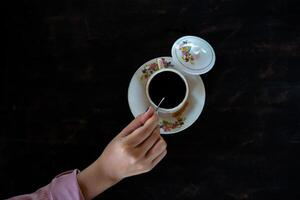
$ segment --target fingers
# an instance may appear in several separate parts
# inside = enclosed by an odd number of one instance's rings
[[[135,130],[143,125],[154,113],[154,109],[150,106],[148,110],[145,113],[141,114],[137,117],[126,127],[121,131],[120,135],[122,136],[126,136],[133,132]]]
[[[160,128],[158,125],[153,131],[150,136],[146,139],[139,145],[136,147],[138,148],[145,153],[143,154],[145,155],[147,153],[160,138],[161,137],[160,134]]]
[[[158,125],[159,119],[158,115],[155,112],[145,123],[144,125],[140,127],[135,130],[130,134],[126,138],[129,144],[134,146],[134,147],[140,144],[146,139],[148,138],[153,131]]]
[[[166,155],[167,154],[167,150],[166,149],[152,161],[152,168],[156,166]]]
[[[160,136],[159,140],[158,140],[146,154],[146,159],[151,160],[153,160],[158,156],[164,151],[166,150],[167,145],[163,138]]]

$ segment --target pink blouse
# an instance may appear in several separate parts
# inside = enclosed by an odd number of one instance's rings
[[[47,185],[37,190],[36,192],[29,194],[22,195],[10,198],[12,200],[61,200],[59,199],[68,200],[84,200],[84,198],[77,181],[77,176],[76,176],[79,171],[78,170],[74,170],[72,171],[68,171],[58,175]]]

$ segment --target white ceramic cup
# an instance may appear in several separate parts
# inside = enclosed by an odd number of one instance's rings
[[[173,72],[180,76],[184,82],[186,87],[186,91],[185,96],[182,102],[175,107],[173,108],[168,109],[159,107],[158,112],[165,113],[165,114],[174,113],[178,111],[183,107],[187,100],[189,92],[188,82],[187,81],[183,74],[179,72],[179,71],[172,68],[165,68],[159,64],[159,70],[153,73],[149,78],[146,84],[146,94],[149,101],[151,105],[155,108],[157,108],[158,105],[155,104],[150,97],[149,92],[149,86],[153,78],[157,75],[164,72],[168,71]],[[159,63],[162,61],[158,60],[158,64]],[[171,79],[170,81],[172,81]]]

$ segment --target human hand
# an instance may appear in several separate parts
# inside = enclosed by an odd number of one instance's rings
[[[147,172],[149,171],[161,161],[167,152],[166,147],[166,143],[160,134],[160,129],[158,124],[159,118],[157,114],[151,106],[144,114],[142,114],[135,119],[114,138],[108,145],[98,160],[99,167],[107,173],[111,179],[118,181],[124,178],[135,175]]]
[[[157,114],[151,106],[147,111],[136,118],[115,137],[107,146],[99,158],[91,165],[80,173],[77,178],[82,191],[86,199],[91,199],[119,181],[127,177],[147,172],[154,168],[165,156],[167,152],[166,147],[166,143],[160,134],[160,129],[158,124],[159,118]]]

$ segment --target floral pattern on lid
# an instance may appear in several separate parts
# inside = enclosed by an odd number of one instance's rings
[[[179,48],[182,54],[181,58],[182,58],[183,61],[188,62],[191,64],[194,64],[194,60],[195,60],[194,56],[190,53],[192,47],[189,45],[187,44],[190,43],[186,40],[182,42],[183,45]]]

